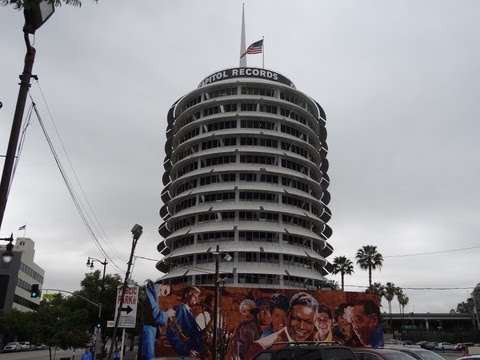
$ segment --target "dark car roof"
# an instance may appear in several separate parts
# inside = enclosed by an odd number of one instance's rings
[[[254,360],[281,360],[283,359],[296,360],[356,360],[355,356],[351,349],[347,347],[339,345],[334,345],[326,343],[317,343],[313,342],[295,343],[289,342],[291,343],[274,343],[274,346],[283,346],[279,348],[269,348],[261,352],[255,356]]]
[[[445,359],[436,353],[427,349],[412,347],[398,347],[400,348],[395,348],[395,350],[401,351],[406,353],[420,360],[443,360]]]
[[[412,356],[400,351],[393,349],[387,349],[381,348],[377,349],[367,348],[352,348],[353,352],[357,355],[357,359],[363,360],[362,353],[374,354],[386,360],[413,360]],[[373,357],[371,356],[366,359]]]

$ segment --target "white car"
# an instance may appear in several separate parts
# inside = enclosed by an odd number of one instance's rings
[[[20,350],[23,351],[29,351],[31,350],[31,346],[30,342],[26,341],[24,341],[19,343],[20,345]]]
[[[435,350],[439,350],[443,351],[448,350],[455,350],[455,345],[448,342],[440,342],[435,345]]]
[[[10,342],[3,348],[3,352],[15,352],[20,351],[21,347],[19,343],[17,342]]]

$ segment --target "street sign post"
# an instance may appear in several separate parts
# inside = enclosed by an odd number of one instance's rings
[[[119,309],[121,301],[122,289],[121,285],[117,289],[115,318],[117,318],[120,310],[120,315],[118,325],[119,328],[135,328],[136,323],[137,303],[138,303],[139,287],[133,285],[129,285],[125,290],[122,308]]]

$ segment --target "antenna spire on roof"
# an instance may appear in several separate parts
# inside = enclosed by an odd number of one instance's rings
[[[244,55],[246,50],[245,31],[245,27],[244,8],[244,4],[242,4],[242,22],[241,35],[240,54],[240,60],[239,67],[247,67],[247,63],[246,56],[242,56]]]

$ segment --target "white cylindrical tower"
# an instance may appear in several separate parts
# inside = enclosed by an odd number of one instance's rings
[[[165,274],[162,278],[165,283],[178,284],[213,285],[215,269],[214,249],[219,245],[221,255],[220,276],[228,286],[276,288],[316,288],[325,282],[324,276],[333,270],[327,259],[334,249],[327,241],[333,232],[328,225],[331,213],[327,206],[330,202],[326,136],[325,113],[318,103],[295,88],[291,81],[277,72],[256,68],[231,68],[214,73],[203,80],[197,88],[174,103],[168,114],[163,200],[165,205],[159,210],[164,223],[158,229],[163,239],[157,249],[164,257],[155,267]]]

